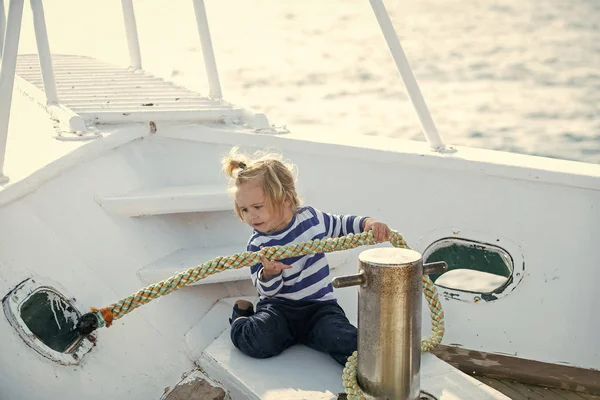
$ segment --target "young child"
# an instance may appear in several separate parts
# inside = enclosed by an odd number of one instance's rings
[[[314,349],[330,354],[339,364],[344,365],[347,359],[357,348],[357,329],[350,323],[335,297],[330,282],[328,261],[323,253],[272,261],[262,257],[262,262],[251,267],[251,277],[260,297],[255,312],[251,302],[240,300],[235,303],[231,320],[231,340],[238,349],[248,356],[259,358],[275,356],[296,343],[304,344]],[[281,155],[267,154],[256,159],[238,153],[235,147],[222,162],[224,171],[235,180],[234,192],[236,213],[241,220],[254,228],[247,247],[247,251],[257,251],[264,247],[301,242],[319,238],[337,237],[372,230],[376,241],[381,242],[389,239],[390,231],[387,225],[372,218],[347,215],[341,216],[326,213],[309,206],[301,207],[295,187],[294,167],[282,161]]]

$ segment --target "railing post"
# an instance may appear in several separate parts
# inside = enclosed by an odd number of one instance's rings
[[[142,65],[140,48],[135,15],[133,7],[132,0],[122,0],[122,5],[123,15],[127,38],[130,57],[130,66],[136,70],[142,69]]]
[[[7,180],[3,171],[6,149],[10,110],[11,106],[15,75],[17,57],[23,10],[24,0],[10,0],[4,45],[4,51],[1,64],[0,75],[0,180]]]
[[[210,34],[206,13],[204,2],[203,0],[193,0],[197,24],[203,53],[203,57],[208,78],[209,84],[209,98],[218,100],[222,99],[222,95],[220,83]]]
[[[359,274],[333,278],[332,285],[336,288],[358,285],[358,354],[357,373],[358,383],[363,393],[378,399],[418,400],[420,395],[421,336],[422,292],[422,278],[424,271],[421,254],[410,249],[392,248],[375,248],[359,253]],[[427,266],[427,272],[440,272],[448,267],[442,262]]]
[[[58,99],[52,62],[45,18],[42,0],[30,0],[30,3],[34,20],[34,27],[40,65],[45,93],[48,105],[53,104],[58,104],[59,100]]]
[[[431,116],[409,64],[388,14],[382,0],[369,0],[389,49],[391,55],[396,65],[398,71],[403,81],[412,103],[417,113],[424,134],[430,146],[435,150],[440,151],[444,149],[444,145]]]
[[[3,0],[0,0],[0,57],[2,57],[3,49],[3,44],[5,36],[6,20],[5,9]]]

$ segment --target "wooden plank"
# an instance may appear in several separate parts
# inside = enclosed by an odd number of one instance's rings
[[[533,385],[527,385],[508,380],[485,377],[476,377],[483,383],[499,391],[514,400],[596,400],[600,400],[600,396],[558,389],[549,388]]]
[[[454,346],[440,345],[431,351],[438,357],[466,373],[473,375],[507,379],[540,386],[575,391],[589,394],[600,395],[600,371],[592,370],[523,359],[515,357],[471,350]]]
[[[600,400],[600,396],[596,395],[589,394],[583,393],[578,393],[579,395],[585,399],[590,400]]]
[[[565,390],[548,388],[541,388],[547,390],[548,396],[553,396],[552,399],[563,400],[584,400],[584,399],[579,393]]]
[[[525,385],[521,383],[512,381],[505,382],[510,385],[529,399],[534,400],[563,400],[551,391],[544,393],[544,388],[538,387],[534,387],[531,385]]]
[[[583,400],[586,398],[581,395],[580,393],[565,390],[557,389],[549,389],[558,396],[559,396],[559,399],[564,400]]]
[[[558,389],[551,389],[553,392],[562,397],[561,398],[561,399],[570,400],[600,400],[600,396],[596,395],[583,393],[579,392],[575,392]]]
[[[576,400],[583,400],[583,398],[579,396],[580,395],[575,392],[557,389],[548,388],[539,386],[531,385],[525,385],[530,389],[542,395],[543,399],[556,400],[563,400],[567,399]],[[568,397],[563,397],[557,390],[565,393]]]

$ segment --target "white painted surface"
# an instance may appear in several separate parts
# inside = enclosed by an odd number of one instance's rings
[[[519,252],[525,268],[522,278],[509,292],[499,294],[499,300],[472,302],[477,295],[465,294],[462,299],[443,299],[447,328],[444,342],[484,351],[512,354],[520,357],[555,363],[565,363],[586,368],[598,368],[600,361],[599,349],[590,350],[586,343],[593,343],[599,322],[592,317],[592,310],[600,306],[591,286],[598,271],[590,267],[600,256],[592,238],[598,236],[600,228],[594,221],[600,220],[600,166],[481,150],[460,148],[453,154],[434,153],[424,144],[374,138],[364,141],[348,139],[348,146],[324,143],[327,137],[305,142],[290,135],[275,137],[228,132],[218,129],[183,128],[167,131],[164,136],[212,145],[217,143],[236,144],[248,150],[270,146],[281,150],[298,165],[300,173],[299,191],[306,202],[323,209],[376,216],[404,234],[409,244],[421,253],[431,242],[447,236],[446,232],[458,232],[457,237],[510,244],[511,254],[518,260]],[[355,272],[355,263],[334,272],[338,274]],[[345,303],[350,313],[355,314],[356,298]],[[544,340],[533,327],[544,326]],[[229,146],[215,149],[217,154],[223,154]],[[589,278],[582,282],[580,275]],[[323,174],[328,170],[336,173]]]
[[[114,124],[136,122],[163,121],[179,122],[180,121],[212,123],[218,124],[239,119],[244,115],[239,110],[231,109],[226,109],[222,110],[217,107],[216,109],[190,109],[174,106],[170,109],[162,110],[142,110],[134,111],[129,109],[118,111],[100,111],[86,112],[77,110],[87,124]]]
[[[201,248],[179,249],[163,258],[152,263],[139,270],[138,273],[143,282],[150,284],[161,281],[184,271],[221,256],[227,256],[242,252],[245,249],[246,243],[240,243],[224,246]],[[240,280],[249,279],[250,275],[249,268],[241,268],[237,269],[227,270],[210,276],[195,283],[197,285]]]
[[[587,368],[599,368],[598,348],[590,347],[600,326],[592,311],[600,306],[593,292],[598,270],[589,267],[600,257],[594,239],[599,235],[600,167],[596,166],[468,149],[450,155],[431,152],[426,144],[372,139],[367,143],[350,141],[346,146],[298,140],[292,135],[274,137],[205,127],[159,124],[156,135],[150,135],[145,126],[120,127],[100,139],[82,144],[46,140],[59,146],[55,161],[48,160],[0,193],[0,295],[29,275],[52,277],[75,295],[79,309],[105,306],[144,286],[136,272],[182,248],[217,247],[246,242],[251,232],[231,211],[188,213],[129,218],[108,213],[94,199],[99,196],[131,192],[147,188],[225,185],[219,160],[235,143],[248,150],[268,144],[281,150],[298,165],[300,173],[299,192],[306,202],[327,211],[375,216],[402,232],[409,243],[421,252],[427,245],[420,238],[440,239],[430,232],[442,232],[444,227],[462,232],[460,236],[476,240],[479,231],[488,237],[508,238],[523,254],[526,275],[513,291],[496,301],[475,303],[441,297],[447,319],[444,343],[457,343],[467,348],[509,354],[549,362],[564,362]],[[155,398],[192,365],[193,357],[219,332],[204,331],[196,325],[218,300],[231,295],[254,295],[253,288],[232,282],[187,287],[147,305],[118,320],[113,328],[98,331],[98,346],[84,360],[81,369],[71,370],[51,364],[21,342],[4,318],[0,320],[2,356],[19,362],[0,365],[0,387],[16,400],[64,395],[67,385],[74,398],[117,398],[127,387],[129,399]],[[336,292],[351,321],[356,318],[356,290],[348,288]],[[359,249],[350,251],[333,275],[356,272]],[[312,366],[320,363],[318,354],[297,354]],[[45,381],[47,376],[57,376],[53,386],[31,384]],[[230,317],[226,309],[215,317],[225,321]],[[424,326],[429,326],[428,313],[424,310]],[[21,149],[31,149],[29,141]],[[279,380],[292,379],[283,374]]]
[[[203,0],[193,0],[194,9],[197,27],[200,38],[204,63],[209,83],[209,97],[212,99],[222,99],[222,92],[217,67],[213,48],[205,5]]]
[[[457,343],[467,348],[589,368],[600,368],[600,354],[595,342],[600,326],[595,314],[600,305],[595,291],[600,272],[594,267],[600,255],[595,239],[599,236],[600,172],[599,166],[459,147],[455,154],[435,154],[425,144],[378,138],[349,138],[343,147],[321,134],[303,141],[292,134],[279,137],[253,134],[225,123],[217,126],[158,124],[158,133],[152,136],[146,123],[99,128],[99,139],[88,143],[55,141],[56,129],[43,110],[33,107],[21,96],[15,96],[15,111],[11,117],[5,171],[13,179],[0,193],[0,298],[28,276],[54,279],[74,296],[79,310],[109,305],[144,285],[137,273],[144,266],[154,265],[180,249],[205,248],[220,249],[247,240],[250,231],[229,210],[201,212],[194,206],[184,213],[153,215],[146,218],[127,218],[105,212],[94,199],[154,188],[224,185],[219,160],[233,144],[248,148],[278,147],[300,167],[299,191],[307,203],[331,212],[373,215],[404,233],[407,241],[420,251],[449,231],[471,240],[508,240],[526,263],[522,278],[496,301],[473,303],[470,298],[441,297],[447,318],[445,343]],[[246,280],[189,287],[150,303],[117,321],[113,328],[98,331],[98,344],[76,369],[54,364],[27,347],[4,318],[0,318],[0,394],[10,399],[63,398],[67,399],[158,398],[207,349],[202,359],[216,372],[227,366],[234,397],[246,392],[246,377],[259,372],[257,360],[238,360],[225,332],[232,300],[218,301],[235,293],[235,297],[255,294]],[[172,85],[152,84],[153,78],[140,74],[134,81],[125,69],[78,65],[79,59],[64,69],[81,74],[74,81],[64,75],[57,85],[59,91],[78,81],[83,85],[70,98],[60,95],[82,113],[100,108],[94,122],[213,120],[227,122],[247,114],[221,103],[195,103],[198,95]],[[265,397],[280,398],[300,389],[307,393],[340,388],[340,367],[327,356],[299,347],[288,350],[289,368],[281,369],[280,358],[264,360],[276,377],[277,388],[252,380],[253,390],[262,390]],[[439,362],[424,360],[424,390],[429,376],[444,399],[469,397],[457,394],[474,385],[480,399],[496,395]],[[137,111],[139,100],[173,100],[182,93],[186,108],[176,103],[155,112]],[[336,293],[352,321],[356,316],[356,289],[344,289]],[[354,273],[359,250],[347,251],[334,275]],[[99,99],[110,85],[116,90],[117,109]],[[118,97],[137,84],[145,89],[132,96]],[[81,89],[96,82],[102,91]],[[43,82],[36,76],[26,76],[37,86]],[[307,378],[303,372],[323,369]],[[114,84],[97,83],[112,77]],[[424,312],[424,326],[428,326],[428,312]]]
[[[77,301],[77,307],[84,312],[91,306],[105,306],[143,286],[135,273],[140,267],[177,249],[184,243],[199,242],[209,243],[214,238],[203,225],[214,226],[218,224],[230,230],[232,225],[216,218],[202,219],[192,215],[184,221],[155,219],[132,220],[107,214],[94,200],[95,195],[110,188],[119,191],[139,184],[140,178],[118,151],[85,166],[80,165],[50,184],[38,187],[33,197],[29,196],[0,208],[0,293],[5,293],[24,278],[32,275],[49,276],[69,289]],[[3,396],[10,399],[63,398],[122,398],[124,392],[131,399],[159,398],[165,387],[177,382],[180,375],[192,367],[192,362],[186,355],[183,336],[217,300],[228,293],[221,285],[205,286],[200,289],[184,288],[172,296],[166,296],[98,333],[98,345],[83,361],[81,368],[73,369],[49,363],[25,345],[4,318],[0,319],[1,352],[4,360],[19,360],[14,363],[3,362],[0,368],[0,386]],[[72,178],[71,174],[78,176],[73,186],[65,182]],[[189,229],[179,230],[189,222],[193,225]]]
[[[290,395],[300,398],[311,398],[335,399],[344,390],[342,382],[342,367],[328,355],[311,349],[302,345],[293,346],[277,356],[269,359],[255,359],[245,356],[231,344],[228,326],[204,352],[199,361],[201,368],[229,389],[233,400],[268,399],[287,399]],[[488,387],[477,380],[459,371],[426,352],[422,357],[421,374],[421,389],[427,391],[441,400],[503,400],[509,398]],[[230,310],[234,299],[220,301]],[[204,326],[211,326],[214,322],[208,317],[202,320]],[[214,323],[219,324],[223,315],[214,315],[217,319]]]
[[[136,21],[132,0],[121,0],[123,16],[127,39],[130,61],[130,66],[135,70],[141,69],[142,65],[140,47]]]
[[[4,43],[0,69],[0,180],[5,181],[7,176],[4,172],[4,166],[6,155],[7,140],[9,127],[9,121],[12,99],[17,55],[19,44],[24,0],[11,0],[9,4],[8,16],[5,35],[3,34],[0,38]]]
[[[472,377],[461,372],[429,353],[422,353],[421,368],[421,389],[426,391],[440,400],[508,400],[508,397],[494,389],[489,387]]]
[[[88,139],[97,137],[96,132],[87,130],[83,118],[72,110],[61,104],[48,104],[47,98],[44,91],[40,90],[40,81],[37,81],[37,86],[17,75],[15,77],[15,86],[22,94],[31,99],[45,109],[52,119],[58,122],[58,129],[54,129],[58,132],[53,132],[53,135],[60,135],[64,137],[71,133],[77,133],[78,138]]]
[[[420,121],[421,128],[431,148],[440,151],[444,149],[444,144],[438,132],[414,75],[401,45],[397,34],[382,0],[370,0],[371,6],[387,45],[391,56],[401,77],[412,104]]]
[[[202,355],[205,350],[229,328],[229,323],[228,319],[231,318],[232,308],[236,300],[241,299],[253,302],[256,302],[256,297],[248,296],[237,296],[234,298],[225,298],[217,302],[185,335],[186,348],[191,360],[198,360]]]
[[[131,217],[166,214],[171,214],[195,212],[233,211],[232,197],[227,193],[226,185],[190,185],[188,186],[170,186],[151,189],[144,189],[117,196],[102,196],[97,198],[98,203],[110,213]]]
[[[0,37],[3,38],[5,37],[6,19],[4,0],[0,0]],[[0,40],[0,56],[2,56],[3,48],[4,44],[4,40]]]
[[[231,256],[245,251],[247,243],[241,242],[236,244],[231,244],[224,246],[196,248],[189,248],[179,249],[172,253],[144,267],[138,271],[138,275],[143,282],[150,284],[164,280],[179,273],[221,256]],[[248,267],[228,270],[210,276],[195,283],[192,285],[199,285],[222,282],[229,282],[250,279],[250,271]],[[328,259],[331,271],[351,260],[347,252],[336,252],[327,254]]]
[[[38,189],[39,187],[78,165],[85,160],[89,160],[132,141],[139,140],[150,133],[148,127],[140,124],[132,125],[117,126],[104,129],[98,140],[89,141],[62,141],[56,140],[56,131],[53,121],[49,119],[45,111],[25,96],[16,93],[13,106],[22,112],[11,115],[10,130],[8,140],[9,151],[6,158],[5,170],[11,179],[8,185],[4,186],[4,191],[0,186],[0,206],[7,204]]]
[[[31,0],[31,9],[34,20],[34,27],[36,38],[40,67],[43,79],[44,91],[46,98],[46,104],[57,104],[59,101],[57,94],[54,74],[45,18],[43,4],[41,0]]]
[[[0,298],[29,275],[56,280],[74,295],[79,310],[109,305],[145,285],[137,273],[181,249],[220,248],[246,242],[251,232],[233,215],[229,198],[227,208],[202,213],[196,197],[183,212],[132,218],[107,213],[95,199],[157,188],[162,203],[167,188],[194,186],[211,187],[227,184],[219,160],[234,144],[246,149],[277,147],[298,165],[300,173],[299,191],[305,202],[327,211],[375,216],[402,232],[410,245],[419,251],[451,232],[457,237],[510,243],[510,255],[521,254],[524,266],[522,279],[495,301],[474,301],[464,293],[457,299],[441,296],[446,316],[446,342],[467,348],[589,368],[600,368],[599,348],[591,346],[600,327],[594,313],[600,306],[594,291],[600,273],[594,266],[600,255],[595,239],[600,233],[600,166],[464,148],[452,154],[433,153],[425,144],[378,138],[349,138],[345,146],[330,143],[324,135],[303,141],[291,134],[278,137],[256,134],[232,125],[207,126],[160,123],[154,135],[145,123],[99,128],[99,139],[88,142],[61,142],[54,139],[56,131],[44,112],[18,95],[14,100],[20,111],[11,122],[6,170],[15,179],[0,192]],[[232,347],[222,330],[229,316],[226,306],[213,311],[213,304],[226,297],[256,294],[246,280],[189,287],[155,301],[118,320],[112,328],[98,331],[98,344],[76,370],[53,364],[25,345],[4,318],[0,318],[0,352],[7,361],[0,366],[0,389],[9,399],[72,398],[106,399],[126,395],[131,399],[158,398],[165,387],[177,382],[182,372],[189,370],[202,348],[221,349],[214,354],[228,354]],[[327,389],[332,382],[340,382],[338,372],[298,381],[298,370],[285,375],[274,363],[280,390],[303,387],[307,391]],[[288,353],[312,369],[325,365],[329,357],[299,348]],[[356,290],[348,288],[336,292],[351,321],[356,318]],[[359,249],[345,252],[334,276],[355,272]],[[463,387],[459,378],[445,383],[448,393]],[[197,324],[205,314],[220,322]],[[244,386],[232,386],[232,395],[243,394]],[[428,312],[424,310],[424,326],[428,326]],[[256,370],[256,360],[246,360]],[[173,198],[182,200],[180,189]]]

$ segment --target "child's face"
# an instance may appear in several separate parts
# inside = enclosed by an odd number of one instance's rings
[[[283,212],[279,213],[270,205],[261,186],[251,182],[247,182],[238,186],[235,195],[235,200],[241,212],[243,220],[250,226],[260,232],[266,233],[282,229],[288,224],[292,217],[291,208],[288,203],[283,206]]]

